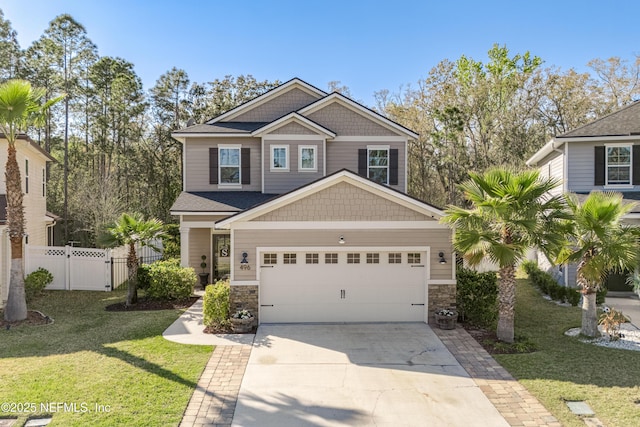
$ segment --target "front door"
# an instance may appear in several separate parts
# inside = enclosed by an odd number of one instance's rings
[[[230,274],[230,235],[221,235],[213,234],[214,242],[213,246],[214,254],[214,264],[213,268],[214,276],[214,282],[218,280],[228,278]]]

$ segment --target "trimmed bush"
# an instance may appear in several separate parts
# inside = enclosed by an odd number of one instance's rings
[[[577,306],[580,300],[581,295],[580,292],[572,288],[568,288],[557,283],[557,281],[549,274],[539,269],[535,263],[528,261],[522,264],[523,269],[528,275],[531,281],[542,293],[550,296],[554,300],[561,302],[570,302],[573,306]]]
[[[149,272],[152,264],[143,264],[138,267],[137,274],[137,285],[138,289],[148,290],[150,286],[150,277]]]
[[[25,294],[27,301],[31,300],[42,293],[43,290],[53,281],[53,277],[51,273],[47,270],[41,267],[29,274],[25,278]]]
[[[194,285],[197,283],[197,277],[195,271],[191,268],[185,268],[180,266],[178,260],[169,260],[165,261],[159,261],[149,265],[147,275],[148,273],[149,285],[147,291],[147,295],[152,298],[165,300],[186,299],[192,295]]]
[[[213,284],[206,287],[203,303],[203,309],[204,325],[209,326],[222,323],[228,319],[229,319],[230,301],[229,297],[230,289],[229,280],[221,280]]]
[[[596,304],[599,305],[604,304],[605,302],[606,296],[608,292],[608,289],[604,288],[602,288],[596,292]]]
[[[497,282],[497,276],[495,272],[491,272],[479,273],[469,269],[463,268],[457,270],[457,292],[456,296],[458,313],[462,321],[481,327],[493,328],[498,317],[497,300],[498,289]]]
[[[578,290],[569,288],[568,290],[567,288],[567,300],[571,305],[575,307],[579,304],[581,298],[581,294]]]

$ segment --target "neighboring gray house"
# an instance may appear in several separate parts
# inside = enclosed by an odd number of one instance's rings
[[[407,195],[407,145],[417,134],[338,93],[329,94],[299,79],[294,79],[207,122],[176,131],[172,136],[183,144],[183,191],[171,208],[171,213],[180,217],[182,264],[200,270],[201,255],[207,256],[207,270],[213,278],[230,277],[232,310],[246,307],[259,316],[261,322],[412,321],[427,321],[436,307],[455,305],[455,268],[450,229],[438,221],[443,213],[439,209]]]
[[[640,100],[590,123],[554,138],[538,151],[527,161],[527,165],[539,168],[542,176],[551,176],[561,180],[561,185],[555,190],[559,193],[570,192],[585,196],[593,190],[616,191],[623,194],[624,199],[634,202],[640,201]],[[570,266],[559,271],[565,284],[569,286],[575,286],[576,278],[575,266]],[[607,284],[611,290],[630,290],[621,275],[611,275]],[[624,219],[629,224],[640,225],[640,205],[637,205]]]

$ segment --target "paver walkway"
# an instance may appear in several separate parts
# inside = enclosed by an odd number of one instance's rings
[[[233,418],[239,390],[251,351],[251,345],[223,345],[215,348],[200,378],[186,410],[180,426],[188,427],[223,426],[230,426]]]
[[[541,403],[534,397],[488,354],[486,350],[461,327],[451,330],[442,330],[433,326],[433,330],[496,408],[511,426],[539,426],[562,427],[561,423],[545,409]]]

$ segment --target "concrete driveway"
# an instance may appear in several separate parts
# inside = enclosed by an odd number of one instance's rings
[[[442,343],[425,323],[400,324],[262,325],[258,330],[240,389],[232,426],[456,426],[507,426],[508,424]]]

